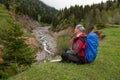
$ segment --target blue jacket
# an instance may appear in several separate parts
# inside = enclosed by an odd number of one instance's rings
[[[98,53],[98,49],[97,49],[99,45],[98,36],[94,33],[92,32],[87,35],[86,44],[86,52],[85,50],[87,60],[89,61],[87,62],[93,62],[95,59]]]

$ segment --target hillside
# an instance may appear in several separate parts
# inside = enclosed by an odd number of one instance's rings
[[[42,63],[32,66],[31,68],[26,71],[22,73],[12,77],[7,80],[119,80],[120,78],[120,67],[119,69],[120,63],[120,49],[120,35],[119,37],[120,32],[120,28],[107,28],[102,30],[106,35],[107,36],[104,40],[100,42],[99,51],[99,53],[96,60],[93,63],[84,65],[78,65],[71,63],[70,64],[66,63],[49,63],[51,62]]]
[[[27,15],[32,18],[40,22],[46,23],[50,24],[52,21],[53,16],[54,16],[57,11],[56,9],[47,5],[41,1],[39,0],[4,0],[3,3],[4,5],[5,3],[6,8],[11,11],[17,13],[15,14],[23,15]]]
[[[30,45],[27,44],[25,40],[26,40],[25,37],[29,37],[30,36],[26,36],[28,35],[22,31],[24,31],[24,27],[20,24],[14,19],[14,16],[9,15],[7,10],[6,9],[4,5],[0,4],[0,80],[4,78],[7,78],[23,71],[29,68],[29,67],[33,62],[35,58],[36,52],[37,51],[35,47],[34,48],[30,48]]]
[[[51,55],[56,51],[56,44],[52,35],[49,31],[50,26],[42,27],[41,26],[36,20],[30,18],[30,17],[23,15],[25,16],[20,16],[20,15],[16,17],[12,15],[11,14],[10,16],[11,12],[6,10],[6,7],[2,4],[0,4],[0,80],[5,78],[5,79],[9,77],[17,74],[20,73],[25,70],[29,68],[33,63],[37,62],[39,63],[39,62],[43,61]],[[34,60],[38,60],[36,61],[34,62]]]

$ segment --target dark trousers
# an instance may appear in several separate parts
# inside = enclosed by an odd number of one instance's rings
[[[80,64],[85,64],[85,60],[84,57],[77,57],[76,55],[67,53],[63,53],[61,56],[62,58],[62,62],[72,62]]]

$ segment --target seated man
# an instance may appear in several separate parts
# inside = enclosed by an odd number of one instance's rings
[[[86,57],[85,53],[86,43],[85,42],[86,36],[85,32],[84,34],[85,28],[81,25],[77,25],[74,31],[75,37],[73,38],[72,49],[73,50],[67,50],[61,55],[62,59],[62,62],[73,62],[82,64],[86,63]]]

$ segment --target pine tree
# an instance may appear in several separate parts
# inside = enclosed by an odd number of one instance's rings
[[[34,50],[30,49],[24,42],[23,33],[22,26],[19,25],[19,24],[12,20],[8,20],[8,23],[10,24],[6,24],[2,27],[0,27],[0,40],[4,47],[3,50],[3,57],[2,57],[4,61],[2,61],[4,62],[0,64],[0,67],[2,71],[0,72],[0,76],[5,77],[3,76],[7,77],[11,76],[26,69],[26,67],[30,66],[33,62],[35,58]]]

